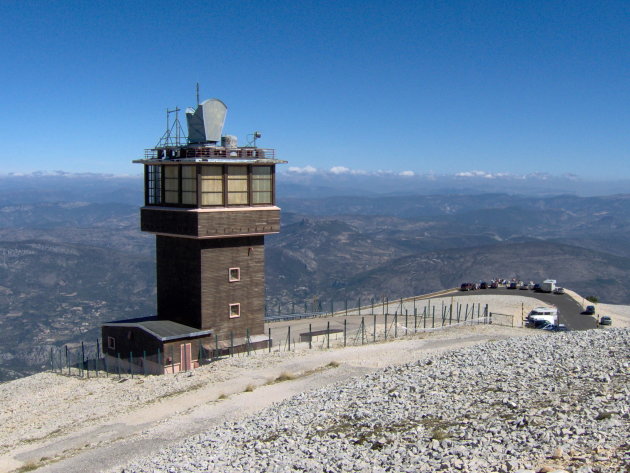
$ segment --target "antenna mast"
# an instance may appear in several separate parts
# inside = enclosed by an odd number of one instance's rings
[[[197,81],[196,86],[196,97],[197,105],[198,107],[200,103],[199,100],[199,84]]]

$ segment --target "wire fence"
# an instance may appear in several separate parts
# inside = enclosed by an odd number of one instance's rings
[[[431,300],[424,301],[424,307],[415,299],[402,299],[394,303],[377,305],[350,309],[324,321],[298,320],[305,317],[286,318],[267,324],[266,333],[250,337],[248,329],[246,338],[236,339],[233,333],[224,338],[215,337],[196,344],[186,360],[179,358],[179,347],[166,347],[152,352],[140,349],[136,352],[118,353],[114,356],[104,354],[102,342],[99,338],[93,342],[50,348],[50,370],[60,374],[85,378],[111,377],[126,378],[186,371],[228,357],[254,356],[263,353],[335,348],[362,345],[403,338],[458,326],[488,324],[515,326],[515,316],[490,312],[488,305],[451,303],[431,304]]]

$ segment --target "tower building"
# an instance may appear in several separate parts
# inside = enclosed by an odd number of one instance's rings
[[[189,137],[184,142],[177,118],[172,127],[167,123],[167,131],[156,147],[146,150],[144,158],[133,161],[144,166],[144,205],[141,209],[141,230],[156,235],[157,293],[157,315],[151,318],[109,323],[103,326],[103,348],[109,356],[116,356],[130,348],[143,349],[129,340],[155,338],[162,346],[165,370],[169,371],[169,360],[174,371],[195,366],[195,353],[201,344],[223,346],[229,339],[231,346],[247,343],[268,343],[264,333],[264,236],[280,231],[280,209],[276,206],[275,165],[286,162],[275,158],[275,150],[256,147],[257,131],[246,146],[238,146],[236,137],[221,134],[228,107],[219,99],[211,99],[186,110]],[[178,350],[170,349],[174,355],[169,357],[169,348],[165,343],[176,343]]]

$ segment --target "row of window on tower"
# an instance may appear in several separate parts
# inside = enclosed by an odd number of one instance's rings
[[[146,205],[167,205],[208,207],[227,206],[272,205],[274,201],[273,184],[274,171],[273,166],[223,165],[146,165],[145,170]]]

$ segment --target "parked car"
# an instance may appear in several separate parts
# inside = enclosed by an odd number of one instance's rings
[[[547,320],[534,320],[529,322],[528,326],[532,327],[535,329],[543,329],[548,326],[552,326],[555,325]]]
[[[492,283],[491,281],[490,288],[495,289],[499,287],[499,283],[497,281],[493,281]]]
[[[510,282],[508,286],[506,287],[509,289],[517,289],[518,285],[518,283],[516,282]]]
[[[602,325],[612,325],[612,321],[611,317],[607,316],[604,316],[600,318],[599,324]]]
[[[484,281],[480,283],[480,289],[487,289],[488,287],[488,283]]]
[[[563,324],[556,324],[558,325],[553,324],[549,324],[542,327],[542,330],[550,331],[555,332],[564,332],[568,331],[568,328]]]
[[[583,313],[587,315],[591,315],[595,314],[596,311],[595,306],[591,305],[588,305],[583,312]]]
[[[467,291],[474,290],[474,285],[471,283],[462,283],[460,287],[460,290],[463,291]]]
[[[528,290],[529,288],[529,286],[527,284],[523,283],[522,282],[522,286],[521,284],[519,288],[521,290]]]
[[[539,292],[541,291],[541,285],[537,283],[538,284],[534,284],[533,289],[534,291]]]
[[[555,294],[564,294],[565,292],[563,287],[556,287],[553,292]]]

